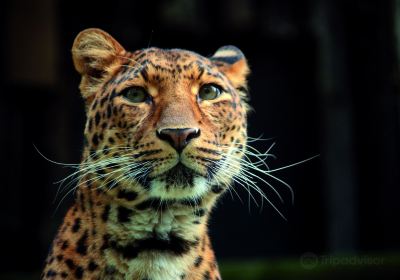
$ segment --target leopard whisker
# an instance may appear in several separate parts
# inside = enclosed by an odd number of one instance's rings
[[[233,191],[236,195],[242,204],[244,204],[242,199],[235,189],[230,187],[230,183],[229,185],[228,182],[226,182],[223,184],[228,186],[228,190]],[[227,172],[227,171],[222,168],[212,168],[212,171],[215,171],[213,178],[217,180],[218,183],[217,175],[219,171],[220,173],[222,169],[223,170],[225,171],[222,172]],[[222,163],[209,159],[209,161],[215,164],[216,164],[217,167],[220,167],[220,164]],[[232,194],[231,192],[232,200],[233,198]],[[220,176],[223,178],[224,178],[224,176]],[[226,177],[228,177],[227,175]]]
[[[141,173],[143,168],[143,164],[144,165],[147,163],[139,164],[134,162],[132,163],[119,169],[115,171],[117,171],[121,173],[117,178],[113,179],[109,186],[107,191],[108,191],[115,187],[120,182],[124,180],[130,180],[133,173],[134,174],[136,175]],[[135,167],[133,170],[132,167]],[[132,171],[134,170],[135,172]]]
[[[106,150],[111,150],[111,147],[110,149],[103,149],[89,155],[81,164],[74,168],[79,170],[75,171],[77,172],[74,172],[65,178],[59,181],[55,182],[55,184],[56,184],[60,183],[60,187],[62,186],[64,182],[70,178],[71,178],[80,173],[89,169],[96,169],[98,164],[99,165],[103,165],[104,168],[107,165],[121,162],[124,157],[117,157],[119,158],[112,157],[104,159],[102,159],[92,162],[94,161],[90,161],[95,158],[95,154],[97,157],[99,153]],[[113,147],[112,149],[124,149],[127,147]]]
[[[228,168],[224,169],[221,169],[222,173],[230,177],[237,183],[246,189],[253,199],[257,206],[259,206],[253,195],[251,193],[249,188],[252,187],[250,188],[257,189],[255,190],[261,194],[259,195],[264,195],[259,192],[262,192],[252,181],[250,181],[247,175],[239,173],[239,175],[238,175],[233,171],[232,171]]]
[[[254,166],[247,162],[241,162],[242,164],[242,171],[252,177],[248,178],[250,179],[254,178],[253,177],[261,181],[269,186],[279,198],[282,203],[284,202],[283,198],[282,197],[276,189],[275,187],[274,187],[267,181],[250,170],[252,170],[257,171],[263,174],[265,174],[267,173],[263,170],[259,168]],[[286,184],[290,189],[291,190],[292,190],[290,186],[287,184]],[[236,160],[238,159],[234,159],[232,160]]]
[[[262,133],[260,136],[256,137],[247,136],[247,141],[248,143],[262,141],[269,141],[274,139],[274,137],[266,138],[261,138],[263,137]]]
[[[236,179],[235,176],[232,176],[232,180],[237,184],[241,186],[246,189],[246,190],[248,194],[248,202],[249,212],[250,210],[250,197],[253,200],[257,207],[259,207],[259,205],[257,201],[251,192],[251,189],[249,189],[253,187],[249,186],[249,184],[247,178],[243,180],[242,179]],[[263,201],[262,199],[261,201]]]
[[[295,163],[284,166],[270,170],[268,170],[268,173],[271,173],[285,169],[296,166],[309,161],[316,158],[320,156],[319,154],[314,156],[313,156],[301,161],[295,162]]]
[[[261,169],[260,166],[254,165],[250,158],[249,159],[246,155],[247,161],[243,158],[235,158],[238,160],[242,163],[244,167],[246,167],[251,170],[259,172],[274,179],[282,184],[287,187],[291,194],[292,205],[294,202],[294,193],[292,188],[289,184],[273,175],[269,174],[272,171],[267,168],[267,170]],[[268,185],[273,189],[275,193],[278,193],[272,185],[259,176],[248,170],[246,171],[250,174],[251,174],[262,181]],[[268,153],[272,148],[275,144],[274,142],[265,153],[261,153],[264,155]],[[312,159],[311,157],[310,159],[304,160],[306,161]],[[301,165],[302,162],[297,163]],[[274,169],[276,171],[281,169]],[[253,150],[257,151],[254,147]],[[248,147],[252,147],[249,144]],[[296,165],[295,163],[293,166]]]
[[[266,200],[281,217],[285,220],[287,220],[287,219],[277,207],[265,194],[257,185],[250,184],[249,186],[251,186],[254,190],[258,192],[262,198]],[[233,176],[233,180],[236,182],[243,180],[243,174],[235,175]],[[254,183],[250,181],[246,181],[250,183]],[[223,171],[226,172],[226,170]]]
[[[247,157],[248,161],[245,160],[245,158],[240,158],[232,156],[230,156],[226,158],[235,162],[237,165],[242,167],[242,173],[244,172],[250,176],[254,176],[249,178],[249,179],[253,179],[253,177],[257,178],[258,179],[266,184],[272,189],[283,203],[283,199],[277,190],[268,182],[253,172],[249,171],[254,170],[259,172],[263,174],[265,173],[265,170],[261,169],[253,164],[249,158],[248,159]],[[229,160],[225,160],[227,161],[225,162],[229,164]],[[235,172],[232,173],[235,174]]]
[[[61,192],[63,191],[71,185],[76,183],[88,174],[92,173],[96,174],[98,171],[103,170],[111,164],[115,164],[115,166],[121,165],[125,163],[127,161],[131,159],[127,158],[117,158],[119,159],[114,158],[113,160],[109,159],[105,160],[101,160],[85,167],[69,175],[63,179],[57,182],[60,182],[59,190],[61,187]],[[74,177],[76,177],[70,181],[67,185],[63,186],[64,182]],[[78,175],[80,176],[75,176]]]
[[[113,185],[108,188],[111,189],[117,184],[121,181],[125,179],[125,180],[138,179],[137,175],[139,175],[143,173],[143,171],[147,172],[150,167],[151,169],[151,163],[147,162],[140,163],[134,162],[131,163],[118,170],[122,173],[121,174],[117,179]]]
[[[272,189],[283,203],[283,199],[277,190],[268,182],[250,170],[257,171],[262,171],[261,173],[265,172],[265,171],[254,165],[248,157],[243,158],[239,158],[232,155],[235,150],[236,149],[232,147],[228,152],[224,164],[218,163],[217,164],[222,172],[231,177],[233,177],[234,183],[239,181],[249,186],[258,192],[262,198],[266,200],[278,213],[282,218],[286,219],[276,206],[264,193],[251,179],[256,178],[268,185]],[[231,170],[233,166],[241,168],[239,172],[233,171],[228,172],[228,170]],[[244,160],[247,158],[248,161]]]
[[[80,164],[76,164],[66,163],[59,162],[52,160],[47,157],[42,153],[40,151],[37,147],[33,144],[34,147],[41,157],[42,157],[49,162],[50,162],[54,164],[59,165],[66,167],[78,167],[79,169]]]
[[[77,171],[71,174],[62,180],[60,182],[62,187],[64,181],[75,176],[75,175],[80,173],[83,171],[89,170],[93,172],[96,172],[105,168],[109,167],[110,164],[116,164],[116,165],[125,163],[131,161],[131,157],[135,155],[135,153],[131,154],[126,155],[128,156],[118,157],[108,157],[104,159],[101,159],[93,163],[94,162],[86,160],[88,161],[83,165],[86,167],[82,167]],[[113,147],[115,148],[129,150],[135,151],[127,147]],[[78,181],[80,177],[76,179],[72,181],[74,182]],[[93,158],[91,154],[88,159]],[[102,149],[105,150],[107,149]],[[98,153],[97,151],[96,154]]]
[[[260,180],[268,185],[273,189],[275,193],[278,193],[274,187],[268,182],[259,176],[255,174],[256,173],[249,171],[251,170],[255,171],[260,172],[260,173],[272,178],[287,187],[291,194],[292,205],[294,202],[294,192],[291,186],[287,183],[281,179],[277,178],[277,177],[270,174],[271,173],[270,170],[264,170],[260,168],[255,166],[248,162],[242,162],[244,165],[244,167],[251,169],[249,170],[244,169],[246,173],[248,173],[252,175],[256,178]]]
[[[132,69],[137,69],[137,67],[135,66],[121,64],[118,66],[120,66]]]
[[[129,61],[136,63],[137,63],[139,62],[131,58],[124,56],[118,55],[114,55],[117,57],[127,59]]]
[[[124,158],[120,157],[118,158],[114,158],[102,160],[100,160],[96,162],[92,162],[84,167],[83,167],[77,170],[79,171],[74,172],[65,178],[61,180],[56,182],[57,183],[61,183],[66,180],[76,175],[77,174],[82,173],[82,171],[84,171],[91,170],[95,172],[96,171],[104,168],[105,167],[110,165],[111,164],[115,164],[120,163],[125,160]]]
[[[89,183],[87,182],[92,182],[92,183],[104,178],[108,177],[115,173],[119,172],[124,169],[122,168],[118,168],[112,171],[108,172],[104,174],[97,174],[97,171],[102,169],[110,164],[111,161],[118,161],[116,162],[117,163],[113,162],[117,166],[125,165],[126,161],[130,160],[131,162],[132,158],[127,157],[123,158],[123,160],[120,158],[111,160],[109,159],[97,162],[96,165],[91,165],[91,168],[86,168],[85,172],[73,180],[62,189],[64,189],[77,181],[80,182],[73,188],[71,188],[61,200],[59,204],[56,209],[58,209],[60,204],[65,198],[68,194],[75,190],[80,186]],[[91,174],[96,174],[96,176],[94,176],[86,180],[82,180],[82,179]],[[130,169],[134,165],[139,166],[142,164],[132,163],[129,167]],[[102,187],[102,185],[101,184],[98,188]],[[97,167],[93,169],[93,166]]]
[[[248,161],[255,165],[264,165],[268,170],[269,168],[265,161],[270,157],[275,158],[276,158],[275,155],[269,153],[269,152],[275,144],[274,142],[265,153],[262,153],[258,151],[256,150],[254,150],[258,152],[255,153],[251,152],[245,149],[240,149],[236,147],[224,146],[220,147],[223,149],[227,149],[229,150],[233,149],[233,152],[242,152],[244,156],[248,159]],[[248,156],[256,157],[255,158],[259,161],[253,162],[252,162],[250,158]],[[247,147],[253,148],[252,147],[248,145]]]

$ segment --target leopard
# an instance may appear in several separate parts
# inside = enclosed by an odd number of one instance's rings
[[[146,280],[222,280],[208,232],[209,217],[219,198],[232,186],[235,177],[240,176],[247,145],[248,85],[249,66],[246,58],[240,49],[231,45],[221,47],[212,55],[206,57],[189,50],[150,47],[130,52],[108,33],[98,28],[91,28],[81,31],[75,38],[72,48],[73,64],[81,79],[79,87],[86,112],[82,157],[75,175],[74,200],[57,232],[44,265],[41,279],[123,279]]]

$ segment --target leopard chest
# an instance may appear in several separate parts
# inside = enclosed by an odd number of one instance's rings
[[[160,206],[139,211],[133,210],[121,210],[121,206],[110,209],[109,216],[104,228],[102,252],[101,253],[104,257],[104,263],[103,278],[107,278],[107,275],[120,275],[130,279],[180,279],[181,275],[185,274],[198,254],[200,242],[206,233],[205,224],[201,219],[206,219],[206,211],[202,208],[183,207],[179,205]]]

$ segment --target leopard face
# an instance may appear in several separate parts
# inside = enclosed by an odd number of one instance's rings
[[[241,51],[232,46],[220,48],[212,57],[208,58],[189,51],[177,49],[167,50],[152,48],[127,53],[109,34],[97,29],[89,29],[77,37],[73,47],[74,66],[82,74],[81,91],[86,102],[87,120],[85,131],[85,147],[82,176],[86,176],[93,181],[100,182],[100,190],[114,197],[122,190],[127,193],[135,193],[163,200],[173,199],[194,200],[202,197],[211,192],[220,193],[231,183],[231,178],[239,172],[246,141],[246,76],[248,72],[247,63]]]

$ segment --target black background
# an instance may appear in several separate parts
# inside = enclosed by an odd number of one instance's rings
[[[72,198],[68,196],[56,211],[58,199],[53,203],[57,188],[53,182],[63,178],[71,171],[46,161],[35,151],[34,144],[45,156],[60,162],[79,163],[82,146],[82,133],[85,119],[83,103],[78,92],[79,77],[72,65],[70,50],[74,38],[80,30],[90,27],[102,28],[111,34],[129,51],[150,46],[191,49],[207,57],[221,46],[231,44],[240,48],[248,59],[252,72],[249,78],[252,112],[249,118],[249,136],[272,139],[253,143],[254,148],[264,151],[276,141],[272,153],[278,157],[267,162],[271,168],[278,168],[320,154],[317,158],[303,164],[274,173],[293,187],[296,201],[291,205],[290,192],[276,181],[269,179],[286,200],[282,205],[266,185],[259,184],[288,219],[283,219],[265,202],[262,211],[249,201],[247,194],[237,186],[239,196],[226,194],[215,209],[209,228],[218,259],[298,258],[307,251],[317,254],[392,254],[400,251],[399,205],[400,189],[400,152],[398,46],[396,42],[396,1],[305,1],[287,0],[249,1],[240,0],[202,1],[167,0],[161,1],[81,1],[19,0],[5,2],[1,12],[1,76],[0,128],[1,134],[1,200],[0,207],[2,271],[39,271],[51,241]]]

